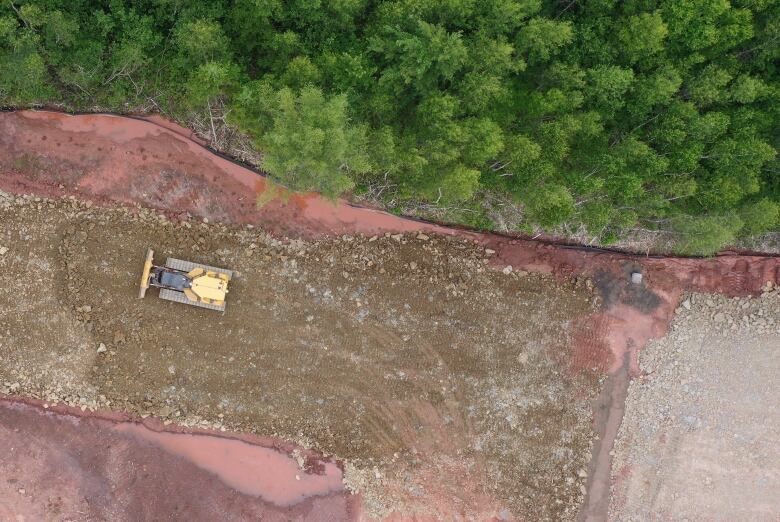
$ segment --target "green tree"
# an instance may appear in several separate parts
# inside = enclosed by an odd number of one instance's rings
[[[727,94],[726,86],[732,79],[732,75],[727,71],[721,67],[712,64],[707,66],[694,78],[689,82],[688,87],[691,97],[699,106],[706,106],[724,100]]]
[[[504,168],[508,169],[509,172],[521,172],[536,162],[541,157],[541,147],[529,137],[525,135],[515,135],[508,138],[505,142],[505,147],[502,155]]]
[[[743,225],[741,219],[732,213],[731,214],[694,216],[682,215],[675,219],[674,226],[678,236],[674,249],[677,253],[685,255],[712,255],[724,247],[734,242],[737,234]]]
[[[629,101],[628,111],[640,117],[644,117],[652,110],[660,105],[668,105],[679,90],[682,84],[682,78],[680,74],[674,67],[669,66],[665,66],[652,73],[638,78],[634,86],[632,95]]]
[[[534,187],[529,187],[527,192],[523,197],[524,209],[530,221],[545,227],[550,227],[562,223],[571,217],[575,212],[574,198],[566,187],[552,183]]]
[[[434,200],[443,205],[465,201],[473,197],[480,185],[480,177],[481,175],[479,170],[469,168],[461,164],[457,164],[442,176],[436,179],[435,186],[435,192],[429,189],[428,199]]]
[[[626,101],[625,94],[631,87],[634,81],[634,75],[633,70],[614,66],[598,66],[588,70],[588,84],[586,88],[586,92],[594,108],[608,114],[612,113],[622,108]]]
[[[771,230],[780,222],[780,204],[765,197],[746,204],[741,207],[739,213],[741,219],[744,224],[742,230],[742,234],[748,236],[758,235]]]
[[[19,17],[28,29],[20,29],[17,20],[11,16],[0,16],[0,72],[0,100],[4,100],[7,105],[41,102],[53,94],[53,90],[48,83],[46,64],[38,49],[39,36],[31,29],[44,24],[44,16],[40,9],[32,5],[27,5],[21,10]]]
[[[468,54],[460,33],[449,32],[443,27],[420,20],[413,25],[410,31],[386,28],[382,38],[375,37],[370,40],[370,49],[382,57],[388,65],[380,79],[383,83],[401,86],[410,86],[418,92],[426,92],[451,79],[465,64]]]
[[[177,31],[176,39],[179,51],[189,66],[201,64],[208,62],[216,62],[223,61],[229,58],[229,41],[218,22],[207,20],[195,20],[183,24]]]
[[[630,62],[635,62],[664,50],[664,41],[668,32],[667,27],[663,20],[660,12],[642,13],[638,15],[633,15],[624,20],[620,25],[617,34],[621,49],[626,55]]]
[[[281,78],[282,84],[293,89],[300,89],[305,86],[310,85],[319,85],[321,78],[321,74],[319,69],[307,56],[299,56],[292,59],[289,63]]]
[[[273,109],[273,126],[257,140],[264,153],[263,166],[269,173],[295,190],[316,190],[334,198],[354,185],[349,173],[365,173],[370,166],[365,150],[366,146],[365,128],[350,125],[347,114],[347,102],[344,96],[327,97],[316,87],[304,87],[297,96],[290,88],[284,88],[276,93],[276,103]]]
[[[563,47],[572,41],[573,31],[571,23],[567,21],[560,22],[544,18],[533,18],[519,30],[516,42],[517,49],[526,57],[528,62],[534,64],[546,62],[556,55]]]
[[[196,107],[208,106],[214,98],[227,93],[230,90],[234,88],[237,83],[239,74],[236,66],[228,62],[215,62],[211,61],[199,65],[192,73],[186,85],[188,96],[188,102],[192,107]]]
[[[731,99],[736,102],[742,104],[752,103],[771,92],[768,86],[760,79],[752,76],[743,74],[738,77],[731,85],[729,94]]]

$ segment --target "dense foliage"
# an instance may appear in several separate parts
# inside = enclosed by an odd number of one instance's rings
[[[209,0],[14,0],[0,3],[0,102],[9,105],[60,102],[67,107],[127,110],[143,107],[172,112],[226,107],[228,118],[252,136],[270,174],[296,188],[321,190],[330,195],[382,185],[388,201],[464,208],[472,223],[489,227],[496,211],[486,202],[498,200],[522,211],[521,226],[583,230],[605,243],[630,230],[664,231],[678,236],[677,248],[684,252],[711,252],[738,236],[777,229],[780,198],[780,166],[776,153],[780,139],[780,0]]]

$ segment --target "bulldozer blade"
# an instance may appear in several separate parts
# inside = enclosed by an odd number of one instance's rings
[[[139,290],[139,299],[144,298],[146,292],[149,287],[149,278],[153,263],[153,258],[154,252],[152,249],[148,249],[142,273]]]

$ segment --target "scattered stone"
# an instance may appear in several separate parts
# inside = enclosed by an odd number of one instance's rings
[[[105,353],[107,350],[107,348],[105,344],[104,343],[100,343],[97,349],[97,353]]]
[[[775,454],[778,446],[772,438],[763,438],[756,434],[780,432],[780,409],[773,407],[777,402],[777,348],[780,344],[780,330],[767,326],[780,321],[780,294],[767,294],[758,301],[753,298],[731,298],[710,294],[695,294],[683,297],[676,315],[666,336],[652,340],[639,352],[639,364],[643,377],[631,381],[619,435],[615,444],[613,467],[613,492],[610,520],[690,519],[747,520],[755,517],[754,502],[772,503],[776,497],[776,485],[755,473],[757,461],[762,468],[772,465],[762,456]],[[690,455],[680,463],[680,448],[695,448],[696,466],[689,465]],[[659,502],[665,492],[675,492],[671,499]],[[620,474],[630,467],[629,476]]]
[[[168,417],[172,415],[174,413],[175,409],[167,405],[162,407],[157,411],[157,415],[162,418]]]

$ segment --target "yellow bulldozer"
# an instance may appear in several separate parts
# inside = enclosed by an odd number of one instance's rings
[[[160,289],[158,296],[162,299],[224,312],[226,306],[225,301],[228,290],[228,285],[233,276],[233,271],[167,257],[165,266],[153,265],[154,250],[148,249],[140,283],[139,298],[144,298],[147,290],[151,287],[156,287]]]

